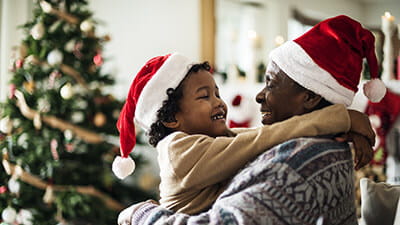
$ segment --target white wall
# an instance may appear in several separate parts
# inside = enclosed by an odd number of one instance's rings
[[[24,24],[28,20],[30,13],[32,5],[32,1],[22,0],[0,0],[0,67],[0,102],[4,102],[8,92],[8,82],[11,75],[9,69],[11,61],[12,51],[12,47],[19,45],[23,37],[23,33],[21,29],[17,30],[17,26]]]
[[[113,94],[119,98],[125,98],[131,82],[136,74],[148,59],[155,56],[177,51],[182,53],[195,60],[199,60],[200,56],[200,15],[199,0],[119,0],[115,1],[103,0],[89,0],[89,4],[94,13],[95,18],[101,19],[105,24],[97,27],[99,32],[108,33],[111,37],[111,41],[106,44],[104,52],[109,57],[108,64],[104,66],[106,70],[112,70],[116,75],[117,85],[113,90]]]

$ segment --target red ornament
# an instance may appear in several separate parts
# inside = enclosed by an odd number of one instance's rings
[[[13,98],[15,94],[16,86],[15,84],[10,84],[9,87],[9,99],[12,99]]]
[[[0,194],[2,194],[6,192],[7,192],[7,187],[3,185],[4,186],[0,186]]]
[[[98,53],[93,57],[93,61],[96,66],[101,66],[103,64],[103,60],[101,54],[102,53]]]
[[[16,60],[15,65],[17,69],[18,67],[18,69],[22,67],[23,66],[24,60],[23,59],[20,59]]]
[[[56,139],[52,139],[50,144],[51,150],[52,155],[54,160],[58,160],[59,159],[59,155],[57,151],[58,145],[58,143]]]

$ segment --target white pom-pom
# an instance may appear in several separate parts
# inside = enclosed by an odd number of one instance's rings
[[[123,158],[119,156],[117,156],[114,160],[112,166],[112,170],[116,176],[120,179],[123,179],[132,173],[134,173],[133,172],[135,168],[135,164],[133,160],[133,159],[128,156],[127,158]]]
[[[386,87],[384,83],[379,79],[373,79],[364,84],[363,88],[364,94],[370,101],[375,102],[379,102],[385,96],[386,92]]]

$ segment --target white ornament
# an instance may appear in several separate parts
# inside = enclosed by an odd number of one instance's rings
[[[39,40],[44,36],[45,32],[45,28],[43,23],[42,22],[38,22],[40,23],[35,24],[32,28],[30,32],[30,33],[35,40]]]
[[[80,25],[80,29],[84,32],[89,32],[93,30],[94,26],[93,27],[93,23],[92,21],[88,19],[89,20],[84,20]]]
[[[40,112],[45,112],[45,113],[50,111],[51,107],[51,106],[48,100],[44,98],[40,98],[38,101],[38,108]]]
[[[15,221],[17,213],[16,214],[16,210],[8,206],[7,208],[2,211],[2,218],[4,222],[9,223],[13,223]]]
[[[74,39],[72,39],[66,43],[64,47],[65,51],[70,52],[72,52],[74,49],[76,42],[76,40]]]
[[[27,133],[23,133],[18,137],[17,142],[18,145],[24,147],[22,148],[27,148],[28,146],[28,141],[27,143],[28,137]]]
[[[73,92],[72,85],[69,83],[66,84],[62,87],[60,91],[61,97],[65,99],[69,99],[73,96]]]
[[[71,130],[67,129],[64,131],[64,136],[66,140],[71,140],[73,137],[73,132]]]
[[[18,194],[20,191],[20,183],[15,179],[11,178],[8,183],[8,187],[11,193],[13,193]]]
[[[33,225],[32,221],[33,217],[31,211],[25,209],[21,209],[18,213],[16,218],[16,222],[19,224],[28,225]]]
[[[54,50],[53,50],[48,54],[47,58],[47,62],[52,66],[58,65],[62,63],[63,57],[63,55],[61,51],[57,49]]]
[[[84,114],[81,112],[74,112],[71,117],[72,122],[75,123],[79,123],[83,121],[85,117],[84,118]]]
[[[41,1],[40,4],[40,6],[45,13],[50,13],[52,11],[52,7],[51,4],[45,1]]]
[[[11,133],[13,126],[12,120],[8,117],[5,117],[0,120],[0,131],[3,133],[7,134]]]

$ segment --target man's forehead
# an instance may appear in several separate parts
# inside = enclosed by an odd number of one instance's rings
[[[272,61],[271,60],[268,64],[266,71],[267,75],[268,73],[273,74],[278,74],[280,70],[280,69],[276,63]]]

